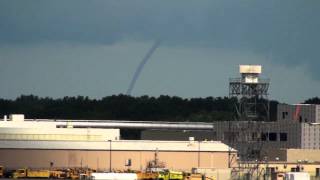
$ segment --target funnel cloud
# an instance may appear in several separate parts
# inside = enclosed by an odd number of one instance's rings
[[[159,46],[160,45],[160,41],[159,40],[155,41],[155,42],[151,48],[144,57],[138,66],[135,72],[128,88],[126,93],[127,95],[131,95],[131,93],[135,85],[137,80],[143,69],[148,60],[150,59],[152,55]]]

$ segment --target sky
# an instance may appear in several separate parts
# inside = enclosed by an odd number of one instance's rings
[[[154,43],[160,41],[159,45],[143,68],[132,92],[134,96],[148,95],[152,96],[167,95],[186,97],[228,96],[228,78],[239,76],[238,69],[239,64],[263,64],[263,78],[271,78],[270,91],[270,98],[289,103],[298,103],[312,97],[319,96],[320,88],[320,61],[319,57],[320,29],[320,1],[316,0],[255,0],[174,0],[110,0],[106,1],[94,0],[70,0],[66,1],[32,0],[25,1],[11,0],[0,0],[0,98],[14,99],[22,94],[33,94],[43,97],[86,96],[97,98],[126,92],[137,67]]]

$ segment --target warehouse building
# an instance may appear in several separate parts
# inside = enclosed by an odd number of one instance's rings
[[[60,127],[61,123],[54,121],[41,121],[31,120],[25,121],[23,115],[14,115],[7,119],[0,121],[0,154],[1,152],[0,164],[8,168],[19,168],[23,167],[36,168],[41,168],[58,167],[62,168],[75,167],[87,167],[102,170],[124,170],[128,169],[135,170],[144,170],[152,160],[156,158],[163,163],[165,167],[178,170],[191,171],[191,169],[201,167],[223,169],[228,168],[228,163],[229,153],[236,157],[236,150],[218,141],[195,141],[191,138],[185,141],[163,141],[141,140],[120,140],[120,133],[119,129],[88,128],[74,128],[71,123],[66,123],[66,127]]]

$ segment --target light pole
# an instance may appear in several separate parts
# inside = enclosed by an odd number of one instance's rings
[[[112,140],[108,140],[109,142],[109,172],[113,171],[112,170],[112,148],[111,150],[112,146]]]
[[[265,176],[266,174],[266,179],[270,178],[269,177],[269,165],[268,158],[266,155],[264,158],[266,165],[266,171]]]
[[[198,142],[198,168],[200,168],[200,139]]]

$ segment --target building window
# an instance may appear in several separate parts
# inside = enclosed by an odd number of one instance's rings
[[[271,174],[274,174],[275,173],[275,169],[276,168],[272,167],[270,169]]]
[[[132,164],[132,160],[131,159],[127,159],[125,163],[125,166],[131,166]]]
[[[316,168],[316,177],[320,177],[320,168]]]
[[[258,137],[257,132],[253,132],[251,135],[251,139],[254,141],[258,139]]]
[[[300,172],[300,169],[299,164],[298,166],[291,168],[291,172]]]
[[[213,134],[212,138],[213,140],[217,140],[217,132],[213,132],[212,136]]]
[[[268,133],[261,133],[261,140],[263,141],[267,141]]]
[[[277,141],[277,133],[269,133],[269,141]]]
[[[288,114],[288,112],[282,112],[282,119],[285,119]]]
[[[287,141],[287,133],[280,133],[280,141]]]

